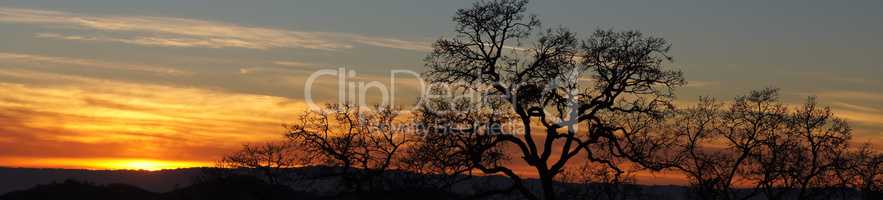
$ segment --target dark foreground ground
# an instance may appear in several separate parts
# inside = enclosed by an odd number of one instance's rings
[[[496,189],[508,184],[508,180],[501,177],[474,177],[468,187],[454,189],[450,192],[436,190],[404,189],[389,190],[381,192],[334,193],[338,185],[328,182],[312,182],[298,186],[271,184],[264,179],[247,175],[234,175],[221,178],[206,178],[206,171],[216,169],[200,168],[157,171],[107,170],[24,169],[19,168],[0,168],[0,200],[65,200],[69,199],[98,200],[226,200],[329,199],[399,199],[406,200],[461,199],[520,199],[518,194],[513,192],[501,195],[477,196],[462,195],[468,191],[474,191],[478,187]],[[631,191],[640,194],[626,199],[651,199],[656,200],[667,199],[688,199],[689,188],[681,186],[653,186],[633,185]],[[855,195],[855,191],[845,191],[847,195]]]

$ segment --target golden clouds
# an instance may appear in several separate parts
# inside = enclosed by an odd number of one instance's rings
[[[17,64],[48,64],[70,66],[85,67],[107,69],[114,69],[153,73],[167,75],[189,75],[191,72],[186,71],[169,67],[148,65],[144,65],[102,61],[77,58],[61,57],[57,57],[31,54],[11,53],[0,52],[0,60],[4,61],[3,65],[12,63]]]
[[[838,110],[834,112],[836,116],[841,117],[851,122],[858,122],[872,124],[879,126],[883,126],[883,114],[878,113],[874,112],[864,112],[854,111]]]
[[[878,127],[883,128],[883,112],[881,112],[883,99],[883,93],[856,91],[826,91],[813,94],[822,99],[832,100],[835,114],[851,122],[856,122],[871,125]],[[878,134],[882,134],[881,130],[876,130]]]
[[[36,158],[99,157],[129,158],[161,160],[187,160],[198,162],[214,160],[226,151],[246,142],[253,142],[274,139],[282,133],[281,124],[294,119],[302,110],[302,104],[286,98],[235,93],[213,90],[114,81],[22,70],[0,70],[0,117],[3,127],[0,127],[0,161],[5,157],[28,155]],[[10,79],[23,80],[38,80],[52,83],[34,84],[1,81]]]
[[[252,27],[220,22],[179,18],[139,16],[97,16],[55,11],[9,8],[0,8],[0,22],[26,24],[53,25],[57,27],[72,27],[97,31],[133,34],[132,36],[122,37],[67,35],[55,33],[40,33],[35,36],[42,38],[85,41],[112,42],[151,46],[184,47],[224,48],[229,47],[265,50],[275,48],[301,48],[321,50],[336,50],[353,48],[354,44],[409,50],[424,51],[430,50],[430,43],[409,41],[391,38],[376,37],[345,33],[293,31],[269,28]]]

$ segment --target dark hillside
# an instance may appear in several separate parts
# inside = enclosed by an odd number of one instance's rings
[[[156,199],[159,195],[134,186],[119,184],[97,185],[92,183],[70,180],[62,182],[57,182],[44,185],[39,185],[33,188],[26,190],[11,192],[0,197],[3,200],[45,200],[68,199],[99,200],[117,200],[121,199],[134,200],[149,200]]]

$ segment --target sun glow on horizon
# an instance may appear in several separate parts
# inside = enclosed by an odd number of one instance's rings
[[[210,162],[187,161],[162,160],[146,159],[117,159],[113,158],[95,159],[56,158],[25,159],[7,158],[0,158],[0,163],[7,163],[15,167],[51,168],[77,169],[100,170],[137,170],[156,171],[170,169],[174,169],[212,166]]]
[[[205,166],[204,164],[191,162],[169,161],[147,160],[118,160],[105,163],[109,169],[119,169],[136,170],[157,171],[167,169],[172,169],[185,168]]]

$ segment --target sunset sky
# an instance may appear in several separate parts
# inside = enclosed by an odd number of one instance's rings
[[[358,73],[353,79],[387,81],[391,69],[423,71],[422,61],[434,39],[453,35],[451,17],[458,8],[468,7],[472,1],[404,0],[364,1],[304,1],[162,0],[140,1],[99,0],[0,0],[0,166],[108,169],[157,169],[208,165],[244,143],[281,139],[283,123],[290,123],[305,109],[304,86],[306,78],[315,70],[345,68]],[[690,84],[678,90],[679,103],[695,102],[701,95],[725,100],[758,88],[772,86],[781,88],[784,102],[796,105],[811,94],[853,124],[856,142],[883,142],[883,38],[883,0],[852,1],[604,1],[546,0],[531,2],[529,12],[539,15],[545,28],[564,26],[585,36],[597,28],[634,29],[667,39],[673,45],[674,67],[683,70]],[[337,86],[334,79],[325,77],[312,91],[318,99],[333,99]],[[413,91],[396,95],[397,104],[414,103]],[[414,90],[413,84],[398,86]]]

